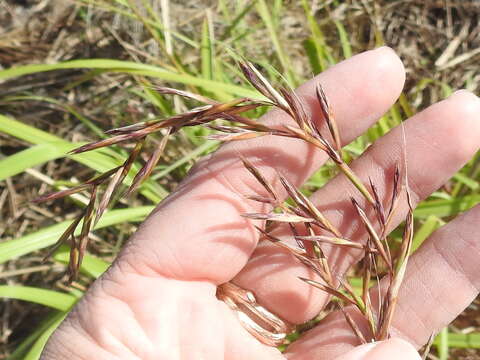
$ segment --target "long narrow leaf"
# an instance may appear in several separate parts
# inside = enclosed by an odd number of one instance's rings
[[[467,210],[471,208],[480,202],[480,194],[475,194],[473,195],[468,195],[462,196],[455,198],[450,199],[430,200],[422,202],[416,208],[414,213],[414,217],[419,218],[425,218],[431,215],[434,215],[438,217],[443,217],[452,216]]]
[[[33,233],[20,238],[0,243],[0,264],[12,259],[49,246],[53,245],[69,225],[72,221],[65,221],[58,224],[45,228]],[[153,210],[153,206],[140,207],[118,210],[113,210],[105,214],[98,224],[96,228],[102,228],[116,224],[127,222],[141,221]],[[77,236],[80,231],[77,227]]]
[[[46,331],[39,337],[26,356],[23,360],[36,360],[40,359],[40,356],[48,340],[51,335],[64,319],[68,315],[65,313],[54,321]]]
[[[75,146],[74,144],[60,143],[48,143],[35,146],[16,153],[0,160],[0,180],[3,180],[9,177],[17,175],[27,169],[64,156],[68,151],[72,150]]]
[[[65,312],[53,311],[41,323],[18,345],[16,346],[14,351],[9,355],[8,360],[24,360],[27,353],[32,346],[49,328],[53,326],[64,318]]]
[[[0,297],[28,301],[50,307],[62,311],[68,311],[75,303],[78,299],[74,296],[56,291],[32,287],[26,286],[21,286],[5,285],[0,287]]]
[[[61,138],[36,128],[28,125],[6,116],[0,115],[0,131],[20,139],[37,145],[44,144],[48,144],[56,149],[55,152],[58,152],[68,148],[75,148],[79,145],[64,140]],[[116,159],[112,156],[108,156],[109,150],[94,151],[84,154],[66,155],[76,161],[97,171],[102,173],[120,165],[125,159],[120,157]],[[142,190],[142,194],[153,202],[158,203],[164,196],[168,195],[167,191],[152,181],[147,181]],[[129,174],[126,181],[129,185],[133,179],[133,174]]]
[[[65,69],[99,69],[136,75],[142,75],[161,79],[167,81],[176,82],[201,87],[207,90],[213,90],[222,91],[237,96],[264,100],[255,92],[240,86],[220,82],[184,74],[179,74],[156,66],[126,61],[109,59],[83,59],[81,60],[75,60],[53,64],[49,64],[29,65],[11,68],[6,70],[0,71],[0,80],[36,73]]]

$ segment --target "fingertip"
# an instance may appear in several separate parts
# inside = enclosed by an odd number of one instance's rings
[[[461,89],[454,92],[447,100],[451,102],[455,102],[458,107],[459,111],[461,111],[463,115],[469,116],[473,115],[473,116],[477,117],[480,111],[480,100],[478,96],[471,92],[465,89]]]
[[[406,77],[406,73],[404,65],[402,61],[398,55],[393,48],[387,46],[383,46],[371,51],[374,52],[377,58],[377,66],[380,71],[385,72],[390,72],[396,76],[396,82],[399,86],[399,92],[402,89],[405,82]]]
[[[381,360],[385,359],[396,360],[420,360],[421,358],[419,354],[411,344],[404,340],[398,338],[394,338],[384,341],[366,344],[357,347],[351,351],[336,360]]]
[[[446,100],[447,108],[451,114],[450,118],[452,125],[452,133],[458,133],[458,140],[455,145],[458,150],[458,155],[462,157],[464,161],[468,161],[474,152],[477,151],[480,145],[480,98],[468,90],[463,89],[455,92]]]

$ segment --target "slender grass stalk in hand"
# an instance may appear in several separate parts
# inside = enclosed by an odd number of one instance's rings
[[[248,98],[240,98],[223,103],[182,90],[158,87],[154,89],[160,93],[180,96],[206,104],[183,113],[161,120],[154,120],[109,130],[111,137],[84,145],[71,152],[75,154],[126,142],[136,144],[123,164],[76,187],[39,197],[36,202],[56,199],[90,189],[90,200],[85,210],[71,224],[53,247],[49,255],[69,239],[71,247],[69,271],[71,281],[77,277],[88,243],[89,233],[102,215],[111,204],[133,164],[144,150],[145,144],[151,134],[162,132],[163,138],[143,166],[136,174],[126,194],[130,195],[147,179],[160,159],[170,137],[184,127],[200,126],[219,131],[210,138],[226,142],[248,139],[263,136],[281,136],[303,141],[324,152],[355,187],[367,203],[364,208],[356,198],[351,198],[352,205],[368,236],[364,243],[354,241],[346,236],[298,189],[281,174],[276,174],[291,201],[285,202],[263,175],[247,158],[240,158],[244,166],[265,190],[265,195],[244,194],[246,198],[267,205],[270,209],[264,212],[242,214],[245,218],[264,221],[264,227],[256,226],[262,240],[271,242],[281,247],[320,277],[321,281],[304,278],[300,280],[336,298],[352,330],[362,343],[388,338],[400,286],[402,282],[411,249],[413,236],[413,211],[407,184],[405,190],[409,209],[403,237],[398,253],[393,255],[387,236],[391,222],[400,201],[401,179],[399,167],[394,172],[392,193],[388,204],[382,204],[377,188],[370,179],[369,189],[342,158],[341,138],[334,114],[327,97],[320,84],[316,89],[316,97],[321,109],[321,117],[327,124],[328,136],[323,135],[311,117],[307,116],[301,100],[293,90],[286,88],[275,89],[251,63],[247,61],[239,64],[245,78],[268,100],[259,102]],[[325,246],[357,249],[363,253],[362,292],[357,294],[347,280],[340,278],[332,269],[324,250]],[[260,106],[272,106],[284,111],[295,124],[271,127],[256,120],[245,118],[242,114]],[[386,268],[386,293],[375,309],[372,303],[369,287],[372,277],[377,277],[380,264]],[[276,228],[286,225],[298,246],[293,246],[274,235]],[[350,307],[356,309],[368,324],[369,334],[362,333],[359,326],[350,313]],[[244,305],[248,311],[267,323],[272,319],[261,319],[263,315],[247,301]],[[77,226],[82,226],[79,237],[73,235]],[[368,214],[373,211],[374,216],[370,219]]]

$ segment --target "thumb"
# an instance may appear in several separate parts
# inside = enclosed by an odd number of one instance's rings
[[[421,360],[420,356],[413,346],[409,343],[403,340],[396,338],[385,341],[371,343],[359,346],[336,359],[337,360],[382,360],[386,359],[393,360]]]

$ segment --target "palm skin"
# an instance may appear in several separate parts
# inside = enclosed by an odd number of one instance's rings
[[[260,343],[244,329],[230,309],[215,296],[217,286],[229,280],[254,292],[260,304],[293,324],[299,324],[315,316],[329,299],[324,294],[299,281],[298,276],[315,278],[310,272],[280,248],[263,242],[257,245],[258,235],[251,221],[241,217],[241,213],[262,211],[256,203],[245,200],[244,195],[261,192],[261,188],[239,162],[239,153],[255,162],[263,174],[281,191],[274,168],[299,187],[327,158],[299,141],[267,137],[228,144],[197,165],[175,193],[165,200],[142,225],[110,269],[92,287],[52,337],[42,355],[43,359],[263,359],[350,359],[376,359],[375,354],[358,355],[357,341],[342,317],[334,313],[288,348],[285,354]],[[420,347],[430,335],[449,322],[471,302],[480,289],[478,256],[480,249],[476,225],[480,219],[480,210],[477,206],[437,232],[412,256],[406,278],[400,294],[398,310],[393,323],[392,334]],[[440,186],[475,154],[480,143],[479,100],[468,92],[460,92],[408,120],[405,126],[409,181],[415,203],[423,199]],[[405,76],[401,62],[389,48],[381,48],[354,57],[339,64],[305,84],[298,91],[305,102],[309,116],[316,116],[318,109],[313,97],[315,84],[321,82],[329,97],[338,119],[342,141],[346,144],[362,133],[392,105],[402,89]],[[352,167],[364,180],[372,178],[383,197],[388,198],[392,169],[402,154],[401,130],[395,129],[371,147]],[[347,198],[359,195],[344,177],[338,176],[311,198],[347,237],[365,241],[365,235],[353,214]],[[339,276],[359,259],[358,251],[331,249],[327,256]],[[409,345],[399,341],[391,346],[398,350],[388,358],[415,358]],[[283,114],[273,110],[264,120],[271,123],[284,123],[290,121]],[[406,215],[406,204],[398,210],[397,224]]]

